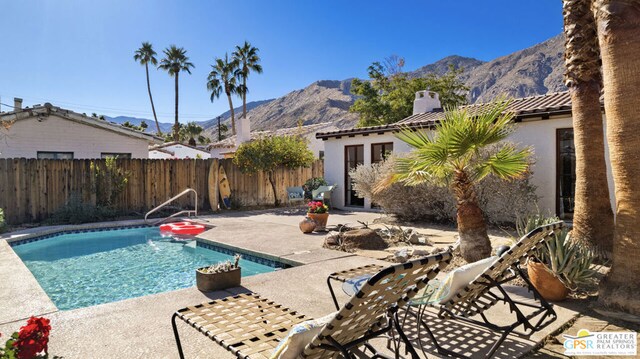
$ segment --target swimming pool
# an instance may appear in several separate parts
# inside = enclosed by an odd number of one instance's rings
[[[44,239],[21,241],[11,244],[13,249],[33,274],[41,286],[59,309],[66,310],[84,307],[183,288],[195,285],[195,269],[204,266],[232,259],[232,251],[192,240],[184,241],[177,241],[171,237],[164,237],[156,226],[138,228],[116,229],[77,233],[65,233],[48,236]],[[272,271],[285,266],[276,262],[251,256],[244,256],[240,263],[243,277]]]

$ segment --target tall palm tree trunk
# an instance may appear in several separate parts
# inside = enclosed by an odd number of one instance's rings
[[[150,81],[148,65],[149,64],[145,63],[146,76],[147,82],[148,92],[152,108],[152,110],[157,130],[157,134],[160,135],[162,134],[157,117],[154,104],[150,87]]]
[[[179,122],[178,112],[179,102],[179,89],[178,84],[179,78],[179,74],[177,71],[175,74],[175,115],[174,132],[173,137],[174,135],[174,141],[179,142],[180,138],[179,133],[179,127],[180,129]]]
[[[488,235],[486,222],[478,201],[476,191],[467,174],[462,171],[458,171],[452,184],[452,188],[457,200],[457,221],[458,231],[460,238],[460,251],[463,258],[470,263],[489,257],[491,254],[491,244]]]
[[[243,91],[242,95],[243,107],[243,119],[246,118],[247,111],[246,102],[246,94],[247,90],[246,85],[246,76],[243,76]]]
[[[605,155],[603,121],[600,105],[601,74],[600,69],[600,54],[595,23],[590,0],[563,0],[563,8],[565,43],[565,83],[569,87],[572,103],[572,111],[576,164],[575,202],[572,237],[590,247],[606,258],[611,256],[613,241],[614,222],[609,193]]]
[[[229,105],[230,109],[231,118],[232,134],[232,135],[236,135],[235,116],[235,114],[230,93],[226,93],[227,95]]]
[[[601,255],[606,258],[611,258],[613,243],[614,221],[609,192],[605,157],[603,123],[602,114],[600,106],[600,88],[599,83],[593,81],[589,83],[581,83],[571,88],[572,108],[576,162],[575,204],[574,211],[572,237],[594,248]]]
[[[607,138],[609,145],[615,189],[616,207],[616,216],[613,249],[612,268],[600,285],[599,304],[640,316],[640,266],[637,261],[640,256],[640,159],[638,152],[640,142],[640,0],[596,0],[595,6],[601,52],[605,95],[605,105],[607,124]]]

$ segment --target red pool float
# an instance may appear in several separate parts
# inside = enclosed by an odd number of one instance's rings
[[[192,225],[192,223],[190,222],[185,222],[179,222],[163,224],[159,226],[159,229],[162,231],[166,231],[170,232],[171,231],[175,228],[178,228],[183,226]]]
[[[186,235],[196,235],[201,233],[205,231],[205,227],[202,225],[197,225],[189,224],[191,225],[187,225],[175,226],[175,227],[171,229],[171,232],[175,234]]]

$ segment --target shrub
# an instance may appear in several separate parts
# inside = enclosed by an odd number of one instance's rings
[[[117,216],[117,211],[111,208],[103,206],[97,206],[90,203],[83,202],[82,198],[76,194],[72,194],[65,205],[56,210],[52,215],[48,222],[58,224],[77,224],[102,221],[104,220],[111,219]]]
[[[5,220],[4,213],[2,208],[0,208],[0,232],[1,234],[4,230],[6,225]]]
[[[379,181],[389,176],[394,168],[394,156],[388,160],[377,164],[359,166],[351,171],[350,175],[354,182],[354,188],[358,196],[370,198],[372,202],[379,206],[387,213],[396,215],[400,219],[412,221],[455,222],[456,214],[456,204],[453,196],[448,188],[428,183],[412,186],[406,186],[401,183],[395,183],[380,191],[375,192],[374,188]],[[480,206],[484,213],[488,222],[495,225],[505,225],[514,226],[517,219],[525,216],[535,211],[538,197],[535,193],[535,187],[530,183],[531,173],[529,172],[519,179],[508,181],[489,176],[479,182],[476,189]]]
[[[128,178],[131,173],[118,167],[116,158],[112,157],[105,158],[104,167],[95,162],[91,162],[91,168],[94,179],[93,189],[96,194],[96,202],[98,206],[108,207],[113,205],[118,197],[124,190],[128,182]]]
[[[325,186],[329,184],[326,181],[323,177],[315,177],[308,180],[307,180],[303,186],[305,199],[307,199],[311,200],[312,198],[312,191],[317,189],[321,186]]]
[[[293,169],[301,167],[308,167],[313,163],[314,157],[313,152],[308,149],[308,144],[306,138],[295,136],[265,136],[240,145],[237,150],[234,156],[233,163],[237,165],[242,172],[255,173],[261,171],[266,172],[273,191],[274,199],[274,204],[277,208],[280,202],[277,196],[276,183],[274,172],[277,168],[282,167],[289,169]]]

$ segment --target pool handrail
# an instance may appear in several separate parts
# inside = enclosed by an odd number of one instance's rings
[[[192,191],[195,195],[195,199],[194,210],[183,210],[173,214],[154,223],[154,225],[160,224],[162,222],[174,217],[184,214],[198,216],[198,195],[196,191],[192,188],[188,188],[183,191],[170,199],[157,206],[151,210],[146,213],[144,219],[145,223],[148,224],[148,216],[164,207],[179,198]]]

